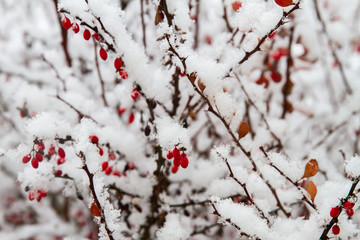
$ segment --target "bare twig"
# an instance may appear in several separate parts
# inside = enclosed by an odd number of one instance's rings
[[[95,63],[98,76],[100,84],[101,90],[101,97],[105,106],[108,107],[108,104],[105,96],[105,92],[104,83],[100,70],[98,57],[97,52],[97,45],[95,39],[93,39],[94,45],[94,51]]]

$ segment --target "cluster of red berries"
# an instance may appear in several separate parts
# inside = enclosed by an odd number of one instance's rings
[[[128,123],[130,124],[134,121],[135,117],[134,113],[130,113],[128,119]],[[119,116],[123,114],[126,110],[126,108],[120,107],[118,109],[118,114]],[[138,97],[136,96],[134,100]],[[137,94],[139,94],[138,91]],[[133,97],[133,95],[130,96]]]
[[[66,17],[65,16],[62,20],[62,25],[64,29],[69,30],[71,27],[73,31],[76,35],[80,30],[80,26],[76,23],[71,23],[70,19]],[[128,74],[123,68],[122,70],[123,63],[121,59],[120,58],[116,58],[114,62],[114,66],[116,70],[117,71],[118,71],[121,78],[123,79],[127,79],[128,78]],[[108,57],[108,53],[105,49],[101,47],[99,51],[99,55],[102,60],[106,61]],[[91,38],[91,34],[89,29],[85,29],[83,33],[83,38],[87,41]],[[93,36],[96,41],[100,42],[102,39],[99,35],[98,33],[94,32]]]
[[[44,151],[45,147],[44,143],[41,141],[34,145],[34,146],[30,153],[24,156],[23,155],[22,162],[25,164],[29,162],[31,159],[31,164],[33,168],[37,169],[39,165],[39,162],[42,162],[43,160]]]
[[[178,170],[180,165],[183,168],[187,168],[189,163],[189,161],[186,154],[183,152],[182,154],[178,148],[174,148],[173,151],[169,151],[167,155],[167,159],[171,159],[174,158],[173,161],[173,165],[172,170],[171,168],[172,173],[176,173]]]
[[[47,196],[47,192],[41,189],[40,190],[32,191],[29,192],[28,197],[30,201],[32,201],[36,199],[36,201],[40,202],[42,198]]]
[[[103,163],[102,161],[101,167],[102,171],[107,175],[109,175],[111,174],[118,177],[122,177],[120,176],[122,175],[120,171],[114,170],[108,161],[104,161]],[[126,172],[127,170],[131,170],[135,169],[135,165],[132,161],[125,166],[125,171],[123,173],[124,176],[126,176]]]
[[[346,212],[346,214],[350,217],[354,215],[354,211],[353,209],[355,205],[355,202],[347,201],[346,201],[343,206]],[[333,207],[330,211],[330,215],[333,219],[334,218],[338,217],[341,211],[342,210],[338,207]],[[332,227],[332,231],[334,235],[338,235],[340,232],[340,228],[337,224]]]

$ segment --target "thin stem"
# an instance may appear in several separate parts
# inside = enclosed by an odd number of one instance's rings
[[[100,70],[98,57],[97,52],[97,45],[95,39],[93,40],[94,44],[94,48],[95,62],[97,72],[99,81],[100,82],[101,90],[101,97],[105,106],[108,107],[108,104],[105,96],[105,92],[104,83]]]

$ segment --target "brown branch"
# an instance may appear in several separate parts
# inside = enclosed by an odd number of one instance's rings
[[[290,78],[291,70],[291,68],[293,64],[293,62],[291,50],[293,41],[294,31],[294,27],[293,25],[290,29],[290,35],[289,39],[288,50],[289,54],[287,59],[286,76],[286,80],[284,84],[282,89],[283,97],[283,109],[281,117],[283,119],[285,119],[286,113],[289,112],[289,107],[291,103],[288,101],[288,97],[291,93],[293,85],[293,84]]]
[[[195,27],[194,44],[193,48],[196,49],[198,48],[199,36],[199,22],[200,6],[200,0],[196,0],[196,12]]]
[[[225,1],[225,0],[222,1],[223,5],[223,9],[224,13],[223,17],[225,21],[226,25],[227,28],[230,33],[234,32],[233,31],[233,30],[229,22],[226,8]]]
[[[259,148],[263,153],[266,158],[267,158],[269,165],[275,169],[275,170],[279,172],[281,176],[282,176],[298,189],[298,190],[302,195],[303,196],[302,200],[309,204],[314,210],[317,210],[316,205],[313,203],[306,197],[301,189],[297,183],[290,179],[287,175],[271,162],[271,160],[266,152],[262,146]]]
[[[83,164],[82,168],[85,172],[88,177],[89,181],[89,186],[91,193],[92,196],[95,203],[99,209],[100,211],[100,223],[104,225],[106,232],[110,240],[114,240],[112,233],[109,228],[107,223],[104,210],[100,203],[99,199],[98,199],[96,191],[95,192],[94,180],[93,178],[94,174],[90,172],[87,166],[86,161],[85,155],[81,151],[76,155],[82,160]]]
[[[41,56],[44,62],[48,64],[51,69],[53,69],[56,75],[57,79],[59,79],[62,83],[63,87],[63,91],[64,91],[68,90],[66,88],[66,83],[65,79],[62,78],[57,70],[53,64],[46,59],[44,55]]]
[[[99,81],[100,82],[101,90],[101,97],[105,106],[108,107],[108,104],[105,96],[105,92],[104,83],[100,70],[98,57],[97,52],[97,44],[94,38],[93,41],[94,45],[94,49],[95,63],[97,72]]]
[[[176,204],[170,204],[169,207],[177,208],[178,207],[184,208],[188,206],[200,205],[204,205],[210,202],[210,200],[196,201],[190,200],[189,202]],[[236,195],[227,196],[229,197],[224,197],[223,199],[233,198],[243,196],[239,194],[234,194]]]
[[[144,0],[140,0],[141,16],[141,21],[143,34],[143,38],[142,38],[145,51],[146,51],[146,27],[144,17]]]
[[[322,31],[328,40],[329,45],[331,52],[332,55],[338,65],[339,69],[345,88],[346,92],[350,95],[352,94],[352,90],[348,82],[347,78],[345,74],[344,67],[338,56],[332,40],[331,39],[328,33],[326,25],[324,21],[321,16],[317,0],[313,0],[314,2],[315,7],[316,15],[322,27]]]
[[[72,109],[77,113],[79,117],[78,118],[79,123],[81,119],[84,118],[88,118],[95,122],[96,124],[97,122],[97,121],[93,119],[93,118],[88,115],[85,114],[81,112],[77,109],[71,104],[62,98],[61,98],[57,93],[56,98],[59,100],[64,103]]]
[[[61,32],[62,40],[62,48],[64,53],[67,66],[70,67],[72,66],[72,62],[67,46],[67,41],[68,39],[67,34],[67,30],[65,30],[62,26],[62,22],[60,14],[56,14],[58,15],[58,21]],[[57,13],[58,1],[58,0],[53,0],[53,1],[55,8],[55,9]]]

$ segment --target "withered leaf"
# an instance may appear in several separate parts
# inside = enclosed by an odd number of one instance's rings
[[[196,74],[193,72],[192,72],[189,77],[189,81],[190,80],[193,85],[196,79]]]
[[[194,120],[196,120],[197,116],[195,112],[194,112],[192,108],[191,108],[189,112],[189,116]]]
[[[239,138],[240,139],[244,137],[249,133],[250,129],[249,125],[245,122],[241,122],[243,123],[240,123],[238,130]]]
[[[202,93],[204,91],[206,87],[206,85],[204,85],[204,83],[199,79],[198,81],[198,85]]]
[[[162,21],[164,18],[163,14],[159,9],[159,7],[156,12],[155,19],[155,25],[158,25],[161,21],[162,23]]]
[[[301,179],[311,177],[316,175],[318,171],[318,164],[317,160],[313,159],[312,159],[306,164],[304,173]]]
[[[314,185],[313,181],[309,181],[306,186],[306,190],[310,196],[313,203],[315,198],[317,193],[317,188],[315,184]]]

